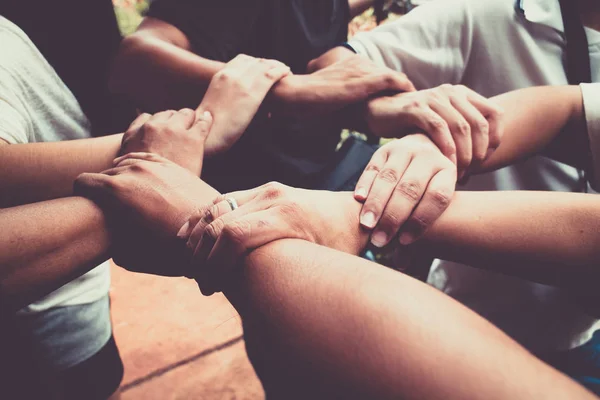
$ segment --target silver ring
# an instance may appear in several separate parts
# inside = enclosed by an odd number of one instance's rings
[[[231,207],[232,211],[236,210],[238,207],[238,205],[235,199],[230,197],[226,197],[225,200],[229,205]]]

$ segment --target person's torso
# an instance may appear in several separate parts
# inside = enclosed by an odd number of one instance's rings
[[[207,172],[217,168],[220,172],[218,185],[225,180],[232,181],[231,185],[223,185],[228,188],[247,187],[271,180],[281,181],[288,184],[305,186],[313,175],[318,174],[332,156],[340,139],[340,127],[327,116],[308,119],[274,115],[269,119],[261,119],[251,126],[231,153],[223,157],[227,162],[217,163],[211,170],[211,162],[207,162]],[[347,40],[349,9],[347,0],[291,0],[287,1],[269,0],[262,2],[261,10],[246,40],[220,54],[220,61],[228,61],[238,54],[248,54],[252,56],[279,60],[289,66],[294,74],[305,74],[308,62]],[[244,165],[244,172],[240,171],[240,165]]]
[[[587,340],[595,328],[597,321],[583,312],[581,307],[569,293],[553,288],[446,261],[436,261],[429,276],[430,283],[459,300],[493,322],[531,350],[540,351],[571,348]],[[567,85],[565,66],[565,40],[560,28],[562,24],[558,2],[553,0],[531,0],[523,2],[526,15],[510,0],[501,0],[506,6],[506,15],[493,14],[485,16],[483,23],[488,25],[488,29],[478,31],[462,83],[487,97],[493,96],[520,88],[543,85]],[[543,157],[538,156],[492,173],[471,177],[467,184],[458,187],[462,190],[518,190],[581,191],[584,186],[576,169]],[[600,33],[587,29],[593,82],[600,82]]]
[[[0,74],[3,78],[0,87],[5,92],[0,94],[0,101],[7,101],[23,115],[27,122],[26,143],[59,141],[86,138],[90,135],[89,123],[73,95],[56,74],[26,35],[14,24],[0,16]],[[55,306],[81,304],[97,300],[108,293],[109,277],[109,263],[105,263],[40,300],[25,308],[22,312],[39,312]]]

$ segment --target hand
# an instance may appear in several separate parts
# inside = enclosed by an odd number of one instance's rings
[[[162,157],[149,153],[132,153],[116,160],[116,167],[101,174],[92,174],[88,173],[80,175],[75,184],[76,192],[94,200],[103,208],[111,224],[114,248],[113,257],[117,263],[130,270],[170,276],[180,276],[186,274],[187,261],[184,241],[177,239],[177,233],[182,225],[193,214],[208,208],[218,193],[192,173]]]
[[[447,157],[457,164],[460,177],[464,176],[472,162],[476,165],[482,162],[488,154],[499,146],[503,132],[502,111],[496,104],[463,86],[443,85],[433,89],[401,94],[391,97],[382,97],[370,101],[367,106],[367,125],[372,134],[382,137],[401,137],[415,130],[426,133]]]
[[[239,55],[227,64],[222,70],[215,74],[198,109],[208,111],[213,115],[214,121],[206,146],[206,154],[218,154],[226,151],[238,141],[253,119],[267,94],[275,83],[291,73],[289,67],[275,60],[258,59],[245,55]]]
[[[273,90],[274,110],[290,114],[313,115],[335,112],[349,105],[366,100],[371,96],[386,91],[390,91],[394,93],[414,91],[414,87],[405,74],[377,65],[365,57],[353,55],[311,74],[307,75],[293,75],[282,80]]]
[[[220,290],[226,279],[242,257],[250,251],[275,240],[286,238],[294,238],[306,240],[318,244],[354,254],[358,254],[366,243],[366,235],[360,227],[358,220],[360,205],[347,193],[305,190],[293,188],[277,183],[270,183],[258,188],[246,191],[237,192],[222,196],[215,201],[215,205],[204,214],[198,214],[190,220],[188,231],[181,236],[189,236],[188,247],[194,251],[193,266],[196,270],[196,277],[204,294],[211,294],[216,290]],[[234,211],[226,199],[234,199],[240,207]]]
[[[399,242],[403,245],[411,244],[421,236],[426,230],[447,208],[454,194],[457,178],[455,165],[446,158],[430,139],[422,134],[414,134],[401,139],[394,140],[381,147],[374,155],[356,185],[355,198],[364,203],[359,221],[366,228],[373,231],[371,242],[378,247],[386,246],[400,230]]]
[[[129,153],[140,152],[154,153],[162,156],[187,169],[198,177],[201,173],[204,155],[204,144],[212,126],[212,117],[208,111],[198,116],[192,109],[183,109],[179,111],[169,110],[152,115],[148,114],[141,114],[130,126],[123,136],[120,154],[124,155]]]

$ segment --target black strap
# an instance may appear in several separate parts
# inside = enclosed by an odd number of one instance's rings
[[[577,1],[569,0],[560,0],[560,4],[564,27],[564,31],[566,39],[566,53],[567,57],[566,62],[568,80],[570,85],[578,85],[581,83],[591,83],[591,70],[587,37],[581,20]]]
[[[566,42],[566,69],[568,81],[570,85],[578,85],[582,83],[591,83],[591,69],[588,44],[586,33],[581,19],[578,5],[578,1],[568,0],[559,0],[564,27],[564,31]],[[584,128],[574,137],[571,135],[563,140],[558,140],[562,145],[562,151],[568,153],[567,158],[574,161],[572,164],[584,169],[586,181],[592,178],[593,168],[591,149],[587,129],[587,124],[584,123]],[[582,150],[585,156],[582,163]]]

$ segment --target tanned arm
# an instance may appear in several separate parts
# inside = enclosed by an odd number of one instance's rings
[[[108,254],[110,242],[103,213],[92,201],[78,197],[72,197],[0,210],[0,219],[2,228],[0,232],[0,301],[2,309],[17,310],[88,271],[109,258]]]
[[[84,172],[98,172],[109,168],[117,155],[121,146],[122,134],[105,137],[46,143],[8,144],[0,139],[0,207],[9,207],[72,195],[72,183],[77,176]]]
[[[173,25],[155,18],[146,17],[136,32],[124,39],[116,58],[110,82],[111,90],[128,96],[146,112],[155,112],[167,109],[177,109],[199,104],[214,75],[223,68],[226,64],[204,58],[193,53],[187,36]]]
[[[241,314],[244,324],[247,349],[268,396],[293,399],[367,398],[388,399],[436,399],[459,398],[477,399],[542,398],[554,399],[569,398],[595,398],[572,381],[535,358],[500,331],[465,307],[432,288],[405,275],[356,257],[299,240],[281,240],[260,248],[246,258],[242,272],[235,283],[225,292]]]

